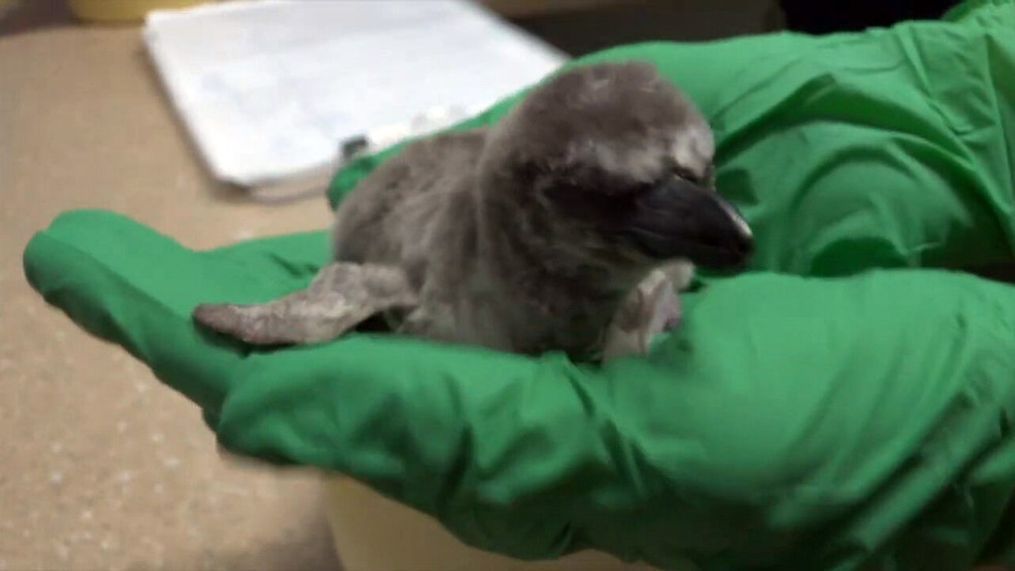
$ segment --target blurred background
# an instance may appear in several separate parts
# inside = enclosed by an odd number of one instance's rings
[[[683,0],[669,1],[631,0],[484,0],[483,3],[498,13],[574,55],[621,43],[646,39],[708,39],[775,29],[783,25],[781,12],[775,0],[725,0],[716,2]],[[72,0],[0,0],[0,34],[12,34],[72,23],[77,20]],[[78,14],[95,15],[88,2],[77,2]],[[118,0],[96,0],[93,4],[115,4]],[[156,0],[149,3],[154,6],[166,6]]]
[[[816,2],[807,0],[479,0],[494,11],[572,55],[578,55],[613,45],[649,39],[704,40],[783,29],[814,33],[825,33],[888,25],[904,19],[935,18],[956,2],[949,0],[916,0]],[[0,34],[18,33],[54,26],[66,25],[75,21],[75,13],[95,16],[103,12],[102,5],[122,3],[118,0],[0,0]],[[137,4],[159,6],[187,4],[187,0],[143,0]],[[111,15],[118,11],[107,9]]]

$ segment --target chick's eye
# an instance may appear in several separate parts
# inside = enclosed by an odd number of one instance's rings
[[[547,189],[546,195],[557,207],[567,211],[568,215],[581,219],[597,220],[614,218],[633,207],[636,203],[637,195],[633,193],[614,193],[605,189],[581,187],[577,185],[561,184]]]
[[[695,183],[701,183],[703,180],[707,180],[707,177],[700,177],[690,170],[680,166],[675,166],[672,171],[673,174],[682,179]]]

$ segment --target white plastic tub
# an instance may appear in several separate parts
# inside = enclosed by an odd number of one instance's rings
[[[590,551],[578,553],[552,562],[523,562],[481,551],[463,544],[430,517],[386,498],[353,480],[338,477],[328,479],[325,484],[329,519],[338,555],[346,571],[649,571],[654,569],[646,565],[626,564],[606,554]]]

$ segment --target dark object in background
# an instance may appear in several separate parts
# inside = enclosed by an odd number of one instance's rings
[[[794,31],[815,34],[824,34],[837,32],[858,31],[873,27],[887,27],[906,20],[919,20],[938,19],[948,10],[960,2],[956,0],[849,0],[837,3],[819,2],[812,0],[779,0],[785,19],[786,29]]]
[[[511,18],[512,22],[568,54],[576,57],[623,44],[651,41],[701,41],[768,32],[781,28],[781,22],[771,21],[770,14],[776,6],[775,0],[639,0],[628,0],[622,3],[607,3],[582,9],[551,11]]]

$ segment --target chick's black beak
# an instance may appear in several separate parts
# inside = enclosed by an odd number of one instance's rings
[[[718,270],[739,270],[745,266],[753,252],[754,242],[752,233],[747,223],[732,205],[715,192],[678,177],[672,178],[653,187],[638,198],[638,202],[626,224],[626,231],[638,248],[651,257],[661,259],[685,258],[705,269]]]

